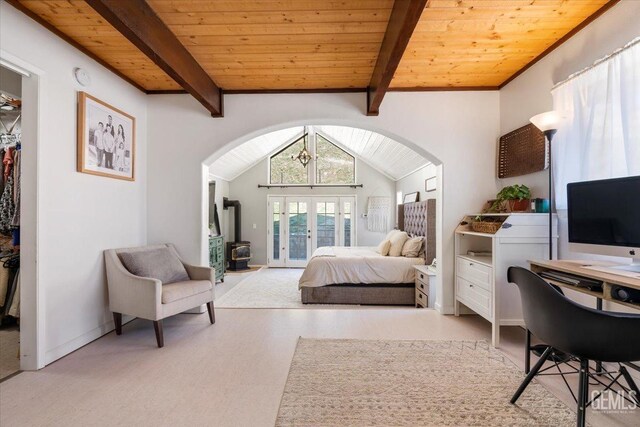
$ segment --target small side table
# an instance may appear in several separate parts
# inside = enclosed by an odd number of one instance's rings
[[[416,308],[420,307],[425,308],[429,308],[429,291],[430,281],[436,274],[425,265],[414,265],[415,271],[415,304]]]

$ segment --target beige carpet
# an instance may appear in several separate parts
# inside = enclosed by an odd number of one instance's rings
[[[573,426],[577,415],[538,383],[533,382],[518,401],[518,407],[508,402],[524,376],[506,357],[483,341],[385,341],[304,339],[300,338],[295,352],[276,421],[277,426],[489,426]]]
[[[304,308],[297,285],[304,269],[277,269],[263,268],[257,272],[249,275],[215,302],[216,308]]]

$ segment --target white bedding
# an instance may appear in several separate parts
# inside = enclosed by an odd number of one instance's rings
[[[397,257],[382,256],[376,252],[374,247],[321,247],[314,252],[299,281],[299,288],[306,287],[318,287],[335,284],[394,284],[413,283],[415,279],[415,270],[412,266],[425,264],[424,258]]]

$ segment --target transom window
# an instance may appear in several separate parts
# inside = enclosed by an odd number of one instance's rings
[[[328,185],[355,184],[356,180],[355,165],[355,157],[339,147],[320,133],[307,134],[307,149],[312,153],[312,160],[305,167],[296,157],[305,147],[305,137],[302,136],[275,154],[271,156],[269,161],[270,169],[270,183],[284,185]]]
[[[321,135],[316,134],[316,184],[351,184],[355,183],[355,158],[329,141]]]
[[[307,167],[303,166],[298,160],[292,160],[304,147],[304,135],[297,140],[274,155],[270,159],[270,184],[309,184],[309,179]]]

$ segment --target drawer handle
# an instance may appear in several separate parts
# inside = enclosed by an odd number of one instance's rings
[[[471,289],[472,288],[475,286],[472,284],[469,285]]]
[[[424,289],[424,285],[422,284],[420,284],[420,288],[423,289]]]
[[[423,279],[424,279],[424,275],[422,274],[420,274],[420,278]]]
[[[422,294],[419,294],[418,296],[421,300],[422,298]]]
[[[468,264],[471,266],[475,265],[471,262]]]

